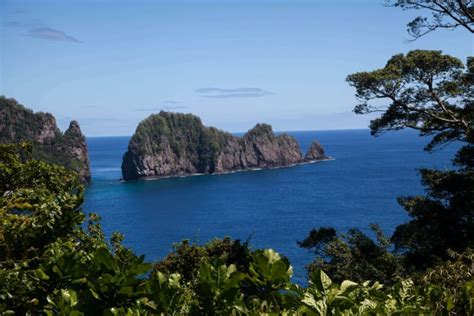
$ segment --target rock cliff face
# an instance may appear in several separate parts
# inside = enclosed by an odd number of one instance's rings
[[[308,151],[305,156],[305,160],[310,161],[318,160],[322,159],[326,159],[325,153],[323,148],[319,142],[315,140],[314,140],[311,145]]]
[[[241,138],[212,127],[205,127],[199,118],[193,115],[167,112],[160,112],[149,117],[140,123],[128,146],[128,150],[123,157],[122,168],[123,180],[131,180],[143,178],[156,178],[205,173],[209,174],[256,168],[272,168],[289,166],[307,161],[320,160],[325,158],[321,145],[317,150],[314,144],[304,159],[299,145],[293,137],[285,134],[276,136],[268,124],[258,124]]]
[[[70,122],[69,128],[68,128],[63,135],[62,140],[62,145],[59,149],[67,154],[74,159],[71,161],[76,165],[70,164],[78,173],[83,182],[90,183],[91,179],[90,165],[88,155],[88,150],[85,136],[83,135],[78,122],[74,120]]]
[[[13,99],[8,99],[0,95],[0,143],[13,143],[23,141],[29,141],[33,143],[33,154],[35,158],[48,162],[62,165],[79,173],[81,180],[86,183],[91,180],[87,146],[85,138],[80,129],[79,125],[76,121],[72,121],[69,127],[63,135],[58,128],[55,119],[51,114],[40,112],[35,113],[29,109],[18,103]]]

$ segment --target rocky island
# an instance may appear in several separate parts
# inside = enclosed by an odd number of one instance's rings
[[[315,141],[304,157],[301,151],[300,146],[294,137],[284,134],[276,136],[269,124],[258,124],[241,137],[236,136],[213,127],[207,127],[203,125],[199,117],[189,114],[166,112],[162,111],[158,114],[153,114],[139,124],[128,145],[128,150],[124,155],[122,165],[122,175],[124,180],[133,180],[145,178],[158,178],[180,176],[196,174],[211,174],[258,168],[274,168],[291,166],[297,164],[322,160],[327,158],[321,145]]]
[[[49,113],[37,112],[36,113],[20,104],[16,100],[0,96],[0,143],[14,143],[23,141],[27,141],[33,143],[33,154],[34,158],[48,162],[58,164],[77,172],[84,183],[90,182],[91,176],[88,155],[88,151],[85,137],[82,133],[79,124],[75,121],[71,121],[68,129],[63,133],[58,129],[54,116]]]

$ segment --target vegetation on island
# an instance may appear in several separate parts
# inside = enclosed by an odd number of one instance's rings
[[[32,154],[34,158],[50,163],[57,164],[80,173],[82,182],[90,182],[90,173],[85,138],[79,130],[76,130],[77,123],[72,122],[70,128],[63,133],[57,127],[55,118],[50,113],[36,112],[36,113],[20,104],[14,99],[0,96],[0,143],[13,143],[25,141],[33,143]],[[80,157],[74,153],[78,147],[85,157]]]
[[[208,128],[203,125],[199,117],[189,114],[176,113],[161,111],[162,112],[150,116],[139,124],[130,142],[128,151],[125,156],[130,155],[143,157],[163,154],[169,146],[173,155],[177,161],[184,159],[189,160],[190,164],[196,168],[196,172],[204,173],[207,172],[211,173],[215,170],[218,154],[225,145],[226,141],[233,136],[215,128]],[[122,168],[129,173],[127,168],[128,164],[124,163]],[[133,160],[133,159],[124,159],[124,161]]]
[[[154,178],[180,176],[201,173],[208,174],[255,168],[265,168],[284,167],[303,162],[304,158],[298,143],[293,137],[286,134],[276,135],[269,124],[258,124],[241,137],[236,136],[213,127],[207,127],[203,125],[199,117],[195,115],[162,111],[151,115],[140,123],[130,141],[127,152],[123,155],[122,166],[122,175],[124,180],[134,180],[150,177]],[[317,151],[314,147],[306,157],[312,161],[325,159],[324,152],[320,144]]]
[[[198,165],[206,165],[216,159],[218,154],[223,148],[231,137],[242,141],[242,138],[237,138],[231,134],[213,127],[207,127],[203,125],[199,117],[191,114],[175,113],[171,112],[161,111],[160,113],[151,115],[139,124],[130,142],[131,149],[142,155],[151,155],[159,153],[165,150],[161,145],[169,143],[171,149],[175,155],[179,158],[185,154],[197,153],[196,160]],[[255,139],[264,135],[273,135],[273,131],[270,125],[266,124],[258,124],[244,135],[250,140]]]
[[[436,51],[415,50],[405,55],[395,55],[383,69],[349,75],[348,82],[355,87],[360,104],[355,107],[356,113],[382,112],[370,125],[373,135],[403,128],[413,128],[432,138],[425,149],[431,151],[455,141],[460,145],[450,170],[421,170],[422,182],[427,192],[425,196],[401,197],[399,201],[411,218],[397,228],[392,236],[386,237],[377,225],[371,225],[375,239],[354,228],[343,234],[330,227],[314,229],[299,245],[314,252],[317,258],[308,268],[308,284],[304,286],[291,282],[292,268],[288,259],[271,249],[251,249],[248,243],[227,238],[214,240],[202,247],[183,240],[167,257],[153,265],[123,245],[123,236],[115,232],[108,241],[101,228],[99,217],[95,214],[85,215],[82,209],[84,190],[77,173],[64,167],[37,159],[32,143],[2,144],[0,150],[0,315],[164,315],[173,314],[212,315],[408,315],[419,314],[450,315],[474,315],[474,143],[474,90],[474,60],[469,57],[466,67],[460,60]],[[473,27],[473,4],[469,1],[442,2],[388,1],[393,5],[405,8],[427,8],[433,11],[433,19],[419,17],[410,24],[419,36],[437,28]],[[201,139],[201,135],[191,135],[193,141],[219,145],[221,139],[214,134],[223,135],[210,128],[210,139]],[[138,133],[138,137],[152,137],[150,133]],[[450,16],[455,22],[445,22]]]

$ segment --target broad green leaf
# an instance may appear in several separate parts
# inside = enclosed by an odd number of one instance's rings
[[[343,293],[349,292],[351,291],[358,286],[358,284],[349,280],[344,280],[346,281],[343,281],[340,288],[340,292]]]
[[[49,280],[49,277],[42,269],[38,268],[40,269],[36,269],[35,272],[36,276],[40,279],[46,281],[44,280]]]

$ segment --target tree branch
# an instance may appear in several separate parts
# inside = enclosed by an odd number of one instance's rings
[[[441,4],[440,5],[440,1],[434,1],[433,3],[439,7],[444,11],[444,13],[451,17],[451,18],[467,29],[472,33],[474,33],[474,29],[471,28],[466,22],[452,14],[452,13],[449,8],[447,8]]]
[[[469,11],[469,10],[462,0],[457,0],[457,2],[461,9],[464,14],[468,17],[472,24],[473,22],[474,24],[474,18]]]

